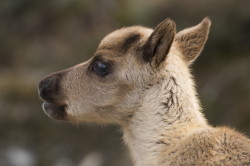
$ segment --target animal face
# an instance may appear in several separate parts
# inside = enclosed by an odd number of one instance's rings
[[[202,49],[207,38],[210,21],[206,18],[198,25],[175,34],[175,24],[172,20],[167,19],[160,23],[154,30],[139,26],[124,28],[115,31],[105,37],[100,43],[97,50],[91,59],[83,63],[77,65],[65,70],[50,74],[39,83],[39,94],[44,101],[43,108],[46,114],[55,119],[71,121],[72,122],[86,122],[109,123],[123,124],[128,122],[141,105],[143,97],[148,91],[153,86],[163,78],[164,72],[172,61],[180,61],[180,64],[185,64],[181,67],[184,71],[194,59],[198,56]],[[176,72],[181,72],[180,66],[176,66]]]

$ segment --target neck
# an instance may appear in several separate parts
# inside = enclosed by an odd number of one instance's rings
[[[195,95],[193,84],[191,79],[183,80],[181,81],[186,81],[185,88],[176,83],[176,77],[167,75],[169,77],[162,82],[150,88],[144,98],[143,97],[142,105],[136,112],[129,123],[123,126],[124,138],[125,143],[127,144],[132,155],[132,157],[136,166],[151,166],[158,165],[159,157],[162,152],[176,145],[182,140],[194,132],[207,125],[206,121],[200,111],[199,102]]]

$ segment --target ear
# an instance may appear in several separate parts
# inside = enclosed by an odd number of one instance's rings
[[[209,27],[210,29],[211,22],[209,18],[204,18],[201,23],[193,27],[185,29],[177,33],[174,41],[178,48],[181,52],[183,56],[184,60],[186,60],[189,64],[193,62],[199,55],[203,49],[204,46],[207,40],[209,32]]]
[[[144,50],[143,54],[143,58],[146,62],[150,62],[154,67],[158,67],[165,59],[173,42],[176,31],[176,27],[174,22],[172,20],[168,19],[166,19],[156,26],[156,27],[146,42],[143,49]]]

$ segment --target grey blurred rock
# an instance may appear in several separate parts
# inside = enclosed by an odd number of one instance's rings
[[[78,166],[103,166],[104,158],[102,154],[98,152],[94,152],[92,153],[91,153],[87,155],[83,158]]]
[[[6,158],[6,162],[7,162],[9,166],[32,166],[36,165],[36,160],[34,154],[30,151],[29,150],[18,147],[10,147],[6,152],[5,154]]]

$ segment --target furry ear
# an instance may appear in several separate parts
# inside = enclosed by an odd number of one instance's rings
[[[207,40],[209,32],[209,27],[210,29],[211,22],[209,18],[204,18],[201,23],[193,27],[185,29],[177,33],[175,39],[175,43],[181,52],[183,56],[183,57],[189,64],[193,62],[200,54]]]
[[[168,19],[166,19],[159,24],[158,24],[146,42],[143,49],[144,50],[143,54],[143,58],[146,62],[150,62],[154,67],[158,67],[165,59],[173,42],[174,36],[175,38],[176,28],[175,24],[172,20]]]

